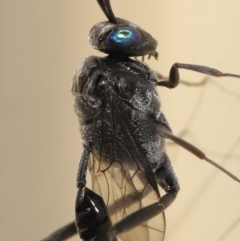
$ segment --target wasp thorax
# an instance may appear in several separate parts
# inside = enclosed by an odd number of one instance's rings
[[[156,40],[148,33],[142,29],[138,26],[126,20],[117,18],[118,22],[117,24],[112,23],[108,21],[99,23],[94,26],[90,31],[89,40],[92,46],[96,49],[102,52],[120,57],[131,56],[141,56],[155,53],[157,45]]]

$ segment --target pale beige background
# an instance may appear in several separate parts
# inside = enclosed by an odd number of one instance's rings
[[[0,239],[8,241],[37,241],[58,227],[72,220],[74,216],[75,178],[79,157],[81,153],[77,119],[72,108],[73,99],[70,92],[71,80],[78,63],[85,56],[98,53],[90,48],[87,38],[90,28],[97,22],[105,19],[95,0],[0,0],[0,44],[1,48],[0,57],[0,132],[1,142],[0,149]],[[150,32],[158,41],[159,61],[152,60],[148,62],[151,67],[167,74],[174,61],[209,65],[222,70],[240,74],[240,0],[234,0],[121,0],[112,0],[113,8],[117,16],[131,20]],[[240,236],[240,184],[236,183],[209,165],[202,162],[178,147],[171,147],[168,151],[180,180],[182,189],[175,203],[166,211],[167,219],[167,241],[183,240],[200,241],[238,241]],[[182,87],[175,90],[160,89],[163,109],[175,133],[180,133],[184,128],[189,127],[186,139],[199,146],[213,158],[240,177],[240,112],[240,80],[228,78],[220,79],[212,78],[207,87],[197,89]],[[181,70],[181,78],[193,81],[200,81],[204,76]],[[80,240],[76,236],[73,240]]]

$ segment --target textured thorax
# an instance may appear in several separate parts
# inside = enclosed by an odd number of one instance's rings
[[[156,131],[156,125],[154,117],[159,114],[160,103],[158,94],[155,89],[156,78],[150,69],[143,63],[126,58],[125,60],[112,59],[111,57],[102,58],[96,57],[87,57],[81,65],[75,77],[72,90],[75,96],[75,109],[80,121],[83,141],[85,145],[92,149],[96,156],[103,158],[107,163],[111,163],[113,158],[119,162],[127,162],[131,155],[141,158],[147,157],[154,167],[161,158],[162,151],[164,147],[163,141]]]

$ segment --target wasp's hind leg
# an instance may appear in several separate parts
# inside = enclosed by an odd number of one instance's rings
[[[110,241],[113,241],[119,233],[125,232],[141,224],[146,222],[157,215],[163,212],[175,199],[177,195],[180,188],[177,178],[174,172],[171,164],[169,159],[165,153],[162,159],[163,163],[155,173],[155,177],[159,185],[165,190],[166,194],[161,197],[159,201],[155,203],[145,207],[133,213],[125,218],[121,221],[116,224],[111,228],[110,235]]]
[[[85,241],[89,240],[100,241],[109,241],[108,232],[112,226],[111,221],[108,214],[107,208],[101,196],[98,195],[94,192],[86,187],[86,179],[87,169],[90,152],[87,148],[85,148],[80,161],[77,178],[77,186],[79,189],[76,198],[75,217],[76,215],[76,224],[80,238]]]
[[[62,241],[67,239],[71,237],[76,234],[77,234],[77,229],[74,221],[60,228],[45,238],[40,241]]]

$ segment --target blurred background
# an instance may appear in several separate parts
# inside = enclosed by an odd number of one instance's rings
[[[95,23],[106,19],[95,0],[21,0],[0,0],[0,9],[0,131],[0,239],[15,241],[37,241],[74,218],[74,205],[76,192],[75,177],[82,148],[77,119],[73,110],[73,98],[70,91],[73,76],[78,65],[83,58],[89,55],[99,55],[88,43],[88,32]],[[154,69],[167,76],[171,65],[175,62],[201,64],[217,68],[223,71],[240,74],[240,0],[211,0],[207,1],[197,0],[188,1],[184,0],[111,0],[115,15],[134,22],[153,35],[158,41],[159,61],[152,59],[146,62]],[[240,236],[240,184],[235,182],[224,174],[178,147],[171,145],[168,151],[181,185],[181,190],[177,199],[166,212],[167,222],[166,241],[182,240],[229,241],[238,241]],[[231,78],[211,78],[206,85],[198,88],[181,86],[173,90],[159,88],[163,110],[175,134],[185,133],[184,138],[200,148],[221,165],[240,177],[240,80]],[[180,69],[181,78],[193,82],[201,81],[205,76]],[[70,240],[80,240],[77,236]]]

